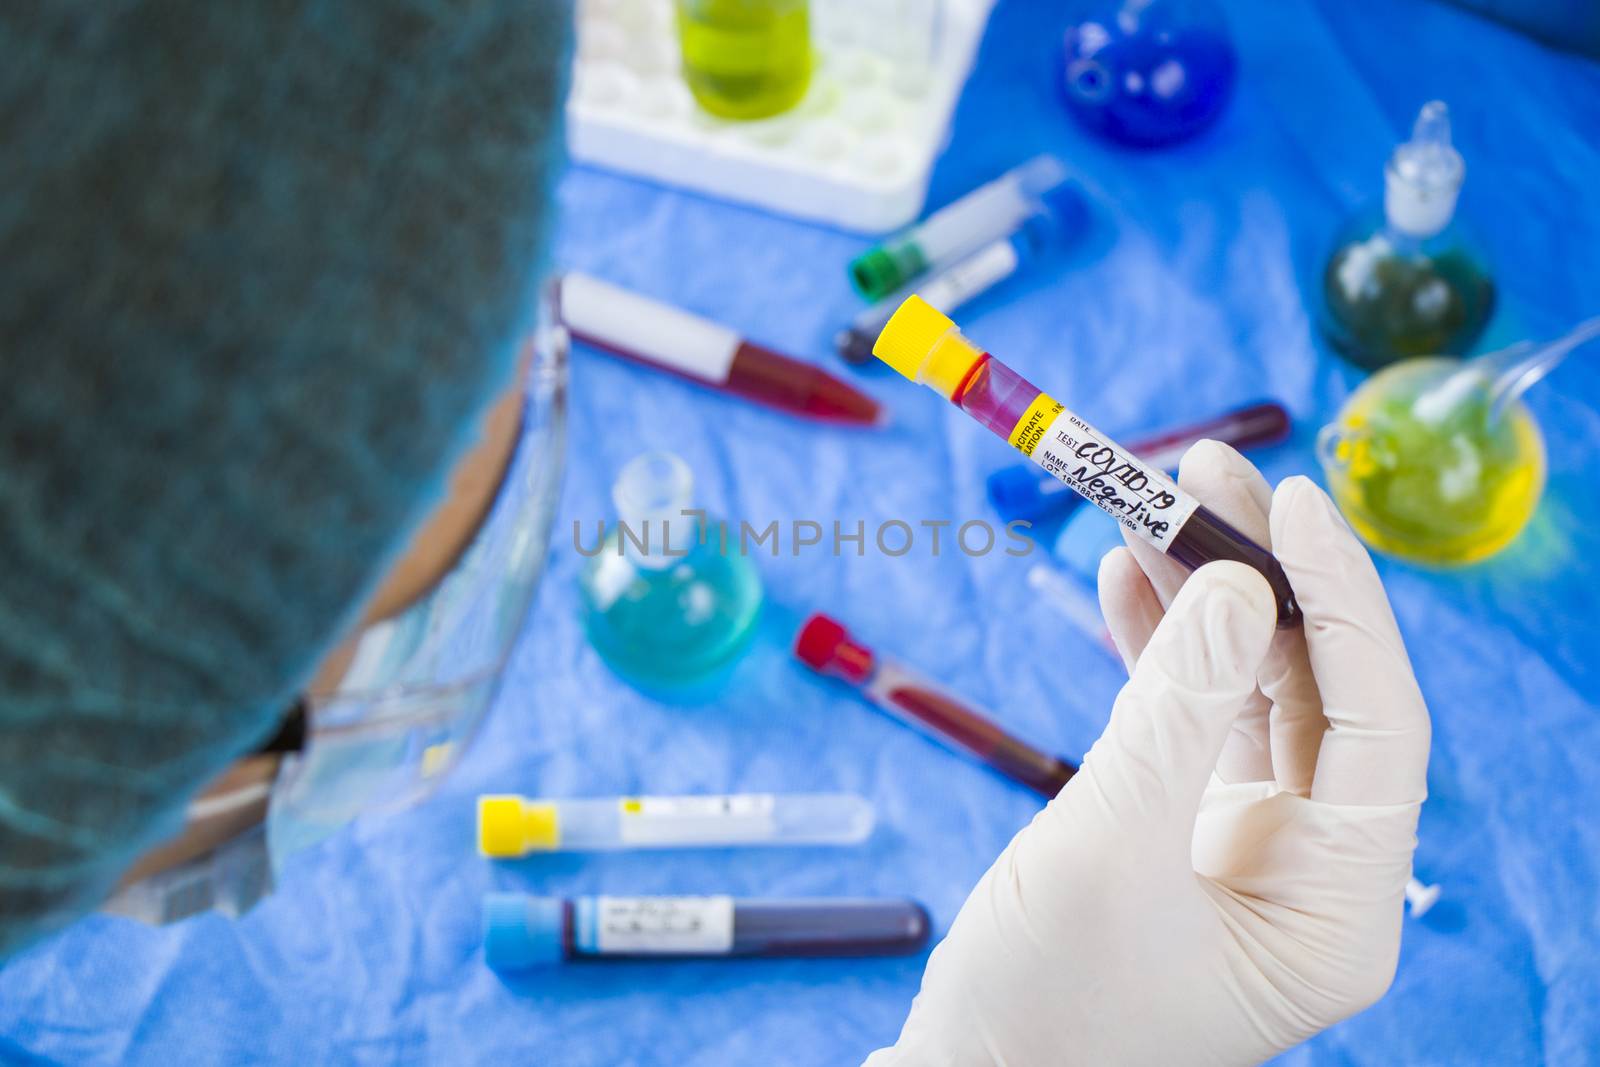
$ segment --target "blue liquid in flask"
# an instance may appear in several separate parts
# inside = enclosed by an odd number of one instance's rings
[[[694,510],[692,476],[685,462],[669,452],[649,452],[625,465],[611,491],[619,518],[581,574],[580,586],[586,635],[600,656],[620,676],[643,689],[672,693],[715,681],[742,654],[755,632],[762,602],[762,587],[754,566],[740,548],[737,525],[727,527]]]
[[[1158,146],[1193,136],[1216,119],[1230,97],[1238,64],[1221,12],[1207,0],[1118,0],[1096,6],[1091,14],[1070,27],[1065,35],[1062,85],[1069,110],[1088,128],[1114,141],[1141,147]]]

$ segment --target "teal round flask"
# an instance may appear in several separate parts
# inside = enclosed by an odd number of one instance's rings
[[[757,625],[763,593],[756,569],[740,548],[738,531],[695,510],[692,473],[682,459],[668,452],[651,452],[636,457],[622,469],[611,490],[618,518],[584,568],[579,580],[587,638],[605,662],[621,677],[645,689],[678,690],[711,682],[731,666],[748,645]]]

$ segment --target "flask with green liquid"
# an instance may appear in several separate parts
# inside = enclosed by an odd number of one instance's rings
[[[808,0],[677,0],[677,20],[684,77],[691,92],[703,109],[719,117],[744,120],[768,117],[789,109],[803,97],[810,81],[812,62]]]
[[[1371,371],[1403,358],[1434,354],[1461,355],[1468,350],[1484,328],[1493,307],[1495,289],[1482,257],[1454,219],[1457,197],[1466,171],[1460,153],[1452,146],[1448,111],[1443,101],[1432,101],[1421,109],[1411,139],[1397,147],[1386,166],[1383,214],[1362,214],[1346,227],[1324,270],[1322,282],[1326,304],[1325,329],[1336,349],[1352,362]]]
[[[1545,465],[1544,437],[1519,396],[1579,345],[1600,335],[1599,317],[1548,343],[1526,342],[1466,361],[1438,356],[1405,360],[1370,377],[1345,403],[1335,421],[1320,432],[1318,450],[1333,498],[1358,534],[1377,550],[1417,563],[1434,566],[1464,565],[1484,559],[1509,546],[1534,514],[1544,486]]]

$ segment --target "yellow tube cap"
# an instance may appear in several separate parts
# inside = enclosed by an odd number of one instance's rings
[[[490,858],[509,858],[522,856],[531,851],[547,851],[558,847],[560,840],[559,819],[556,805],[548,803],[530,803],[515,795],[484,795],[478,799],[478,846],[481,854]]]
[[[913,381],[920,381],[923,365],[940,340],[955,327],[953,321],[915,294],[905,299],[882,329],[873,347],[873,354],[903,376]]]

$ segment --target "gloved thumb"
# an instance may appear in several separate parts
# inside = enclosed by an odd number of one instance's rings
[[[1098,808],[1107,822],[1100,828],[1121,835],[1153,823],[1171,832],[1171,838],[1182,842],[1185,859],[1198,807],[1232,724],[1256,688],[1257,673],[1274,634],[1275,604],[1269,585],[1255,570],[1237,562],[1221,561],[1205,565],[1188,578],[1164,616],[1115,703],[1108,727],[1084,760],[1084,770],[1057,800],[1075,822],[1095,816],[1081,808]]]

